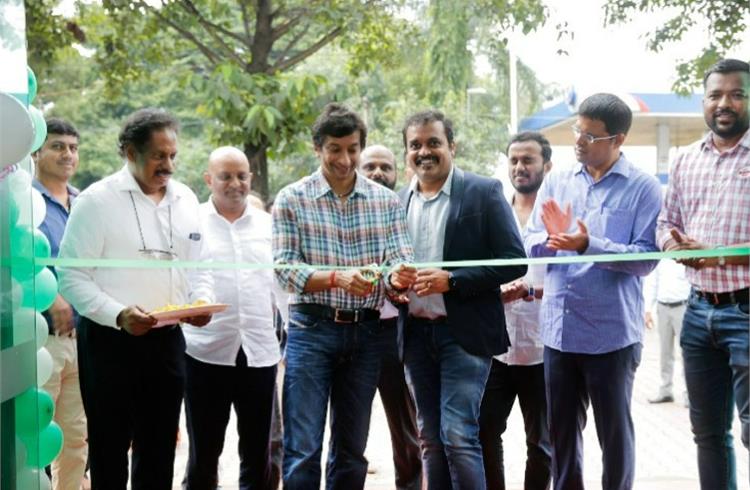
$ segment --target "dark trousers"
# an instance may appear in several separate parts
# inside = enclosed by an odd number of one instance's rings
[[[276,365],[265,367],[248,367],[244,352],[240,349],[235,366],[224,366],[201,362],[186,354],[186,387],[185,394],[187,427],[190,443],[190,449],[186,472],[186,490],[216,490],[218,483],[218,462],[223,449],[226,429],[230,416],[231,406],[235,409],[239,439],[238,448],[240,460],[239,488],[243,490],[272,489],[270,449],[271,420],[275,398]]]
[[[83,317],[78,326],[78,349],[80,385],[87,421],[92,490],[125,490],[128,482],[128,450],[132,448],[131,489],[172,490],[173,468],[180,410],[184,388],[184,357],[185,343],[182,332],[178,327],[165,327],[154,330],[144,336],[134,337],[123,331],[97,324]]]
[[[396,318],[380,321],[383,328],[382,334],[386,337],[387,343],[382,359],[380,377],[378,383],[378,389],[388,423],[392,445],[395,474],[395,482],[397,490],[419,489],[421,485],[421,460],[419,444],[417,438],[416,411],[406,383],[403,365],[400,361],[398,355]]]
[[[518,398],[524,421],[526,435],[527,457],[524,482],[525,490],[541,490],[549,488],[551,477],[551,447],[547,419],[547,410],[543,364],[528,366],[510,366],[493,358],[490,374],[485,389],[480,412],[480,441],[482,445],[484,466],[488,490],[505,490],[502,436],[506,429],[507,421],[516,398]]]
[[[637,343],[609,353],[596,355],[568,353],[545,347],[544,354],[544,371],[546,381],[550,438],[553,448],[553,478],[555,490],[574,490],[583,489],[583,447],[582,432],[586,424],[586,412],[590,402],[593,409],[599,443],[602,450],[603,473],[602,478],[602,488],[609,490],[627,490],[633,487],[635,464],[635,440],[634,428],[630,412],[634,376],[641,357],[641,344]]]

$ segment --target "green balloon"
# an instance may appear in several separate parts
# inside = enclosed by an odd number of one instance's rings
[[[10,235],[11,255],[13,258],[13,263],[11,267],[11,275],[15,278],[22,281],[28,279],[41,272],[44,267],[35,263],[33,259],[45,258],[49,258],[51,253],[51,248],[48,240],[44,234],[39,230],[28,225],[22,225],[12,229]]]
[[[61,429],[57,423],[52,421],[36,435],[24,439],[27,446],[27,465],[36,468],[43,468],[51,463],[59,453],[63,444],[63,434]]]
[[[33,142],[31,152],[37,151],[43,144],[46,138],[47,134],[46,122],[42,113],[39,109],[34,106],[29,106],[28,111],[31,117],[35,133]]]
[[[32,69],[27,66],[28,84],[28,103],[31,104],[35,98],[37,93],[37,82],[36,77]]]
[[[49,269],[45,267],[34,277],[21,283],[23,290],[22,306],[31,307],[39,311],[46,311],[53,303],[56,297],[58,289],[57,281],[54,275]]]
[[[15,398],[15,410],[16,430],[17,434],[23,437],[30,437],[38,433],[50,424],[54,415],[55,408],[53,399],[47,392],[33,386]]]

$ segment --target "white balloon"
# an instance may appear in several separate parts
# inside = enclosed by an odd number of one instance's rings
[[[21,167],[19,168],[8,177],[9,189],[14,195],[18,194],[22,195],[28,192],[32,184],[32,175],[30,175],[28,171]]]
[[[26,446],[22,440],[18,436],[15,439],[15,449],[16,467],[16,471],[19,472],[23,469],[26,464],[27,458],[27,450]]]
[[[27,342],[31,341],[35,332],[34,324],[37,313],[33,308],[23,307],[13,314],[13,341],[14,345],[18,345]]]
[[[47,381],[48,381],[52,374],[53,366],[53,361],[50,353],[46,348],[42,347],[37,352],[37,386],[42,388]]]
[[[35,341],[37,350],[43,348],[46,344],[47,340],[49,336],[49,327],[47,322],[43,315],[36,311],[36,318],[35,322],[36,332],[36,336]]]
[[[13,195],[19,209],[19,216],[18,223],[22,225],[32,225],[35,229],[43,222],[46,215],[46,204],[43,197],[39,191],[34,188],[30,188],[30,193],[17,193]]]
[[[32,120],[29,113],[22,103],[10,94],[0,92],[0,128],[3,128],[0,132],[0,169],[18,162],[30,153],[35,134]]]

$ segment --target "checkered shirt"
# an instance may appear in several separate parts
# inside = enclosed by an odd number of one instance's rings
[[[413,262],[413,250],[407,229],[405,213],[395,193],[357,173],[354,191],[343,204],[334,193],[319,169],[311,175],[285,187],[277,196],[273,211],[273,255],[276,264],[301,264],[339,266],[347,268],[364,267],[373,264],[391,266],[396,264]],[[382,307],[385,295],[385,280],[379,281],[373,293],[365,297],[356,297],[339,288],[312,293],[303,293],[304,288],[314,269],[276,269],[276,276],[281,286],[294,294],[289,303],[314,303],[339,308],[353,309],[364,308],[378,309]]]
[[[663,208],[658,220],[657,231],[657,243],[662,249],[670,237],[669,229],[675,228],[700,242],[714,246],[723,246],[750,242],[750,131],[747,131],[735,147],[723,152],[718,151],[713,144],[712,133],[690,146],[676,158],[670,170],[668,187]],[[746,288],[750,285],[750,267],[746,265],[728,265],[724,267],[714,267],[698,270],[687,268],[686,275],[688,281],[699,290],[710,292],[726,292]]]

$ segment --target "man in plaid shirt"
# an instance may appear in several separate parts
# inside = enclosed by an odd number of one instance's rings
[[[393,292],[405,291],[416,280],[416,269],[405,264],[414,261],[403,209],[395,193],[356,173],[361,150],[366,144],[366,127],[357,114],[338,104],[328,104],[313,126],[313,142],[321,167],[316,172],[286,187],[278,194],[273,211],[273,243],[275,264],[297,267],[276,270],[277,281],[291,293],[283,398],[284,449],[283,476],[285,490],[320,488],[320,460],[325,420],[330,396],[331,416],[331,435],[327,471],[327,489],[350,489],[364,488],[367,466],[364,454],[369,428],[370,413],[386,337],[380,334],[379,310],[383,304],[386,290]],[[382,278],[370,265],[384,266],[390,269]],[[311,265],[325,265],[336,269],[318,270]]]
[[[734,398],[742,426],[742,442],[747,449],[750,429],[748,359],[749,343],[748,287],[750,283],[749,256],[715,258],[682,260],[687,267],[686,276],[692,287],[680,340],[683,351],[684,367],[689,399],[691,424],[697,446],[699,474],[702,489],[736,489],[735,459],[731,432]],[[704,77],[704,117],[711,132],[677,157],[671,168],[665,203],[658,221],[657,237],[659,246],[666,251],[708,249],[723,246],[748,246],[750,242],[750,134],[748,120],[748,95],[750,91],[750,66],[742,61],[725,59],[713,66]]]

